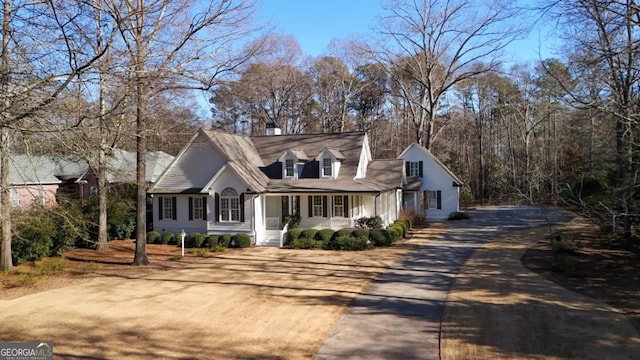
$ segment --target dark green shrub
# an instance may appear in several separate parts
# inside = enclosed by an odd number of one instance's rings
[[[241,248],[247,248],[251,246],[251,238],[248,234],[240,233],[235,235],[234,234],[232,241],[235,245],[236,247]]]
[[[451,212],[448,217],[448,220],[459,220],[468,219],[469,217],[469,215],[463,212],[462,212],[456,211],[458,212]]]
[[[71,206],[66,202],[62,202],[53,215],[53,220],[55,224],[56,233],[52,238],[51,256],[60,256],[65,252],[81,241],[86,242],[89,238],[89,234],[87,229],[86,222],[82,209],[78,206]]]
[[[213,234],[207,236],[203,244],[204,247],[208,247],[211,250],[213,250],[218,246],[220,245],[218,243],[220,235]]]
[[[335,232],[333,229],[320,229],[322,230],[318,230],[315,236],[315,240],[317,240],[321,241],[325,244],[329,242],[333,236]]]
[[[51,255],[52,237],[56,231],[54,223],[48,217],[40,218],[32,217],[27,221],[18,225],[15,233],[12,239],[12,260],[14,264],[20,264],[26,261],[33,261]]]
[[[290,245],[292,241],[299,238],[301,233],[303,229],[299,228],[293,228],[295,229],[290,229],[286,234],[285,238],[284,245]]]
[[[168,244],[172,242],[175,244],[177,243],[175,239],[176,238],[172,232],[166,232],[161,234],[161,243],[164,244]]]
[[[317,235],[318,230],[316,229],[310,228],[312,229],[305,229],[300,233],[299,238],[310,239],[315,239],[316,233]]]
[[[380,228],[378,229],[374,229],[370,230],[369,235],[373,245],[376,246],[388,246],[392,244],[392,235],[385,229]]]
[[[323,248],[324,244],[324,242],[320,240],[311,239],[307,238],[300,238],[293,240],[291,243],[291,247],[295,248],[296,249],[319,249]]]
[[[232,238],[232,235],[230,234],[222,234],[224,235],[220,235],[218,239],[218,245],[224,247],[224,248],[228,248],[230,246]]]
[[[337,230],[334,234],[333,237],[334,238],[347,236],[351,236],[354,230],[355,229],[349,228],[345,228]]]
[[[356,220],[356,227],[359,228],[369,228],[367,229],[381,228],[383,224],[383,222],[380,216],[375,216],[373,217],[364,217]]]
[[[206,238],[206,235],[201,233],[195,232],[190,234],[186,239],[185,237],[185,247],[193,248],[197,248],[201,247],[203,243]]]
[[[328,245],[328,249],[335,250],[364,250],[370,248],[371,243],[368,239],[358,238],[350,236],[340,236],[332,238]]]
[[[360,229],[355,229],[351,234],[352,237],[367,239],[369,239],[370,230],[367,228],[358,228]]]
[[[393,242],[400,240],[402,237],[402,229],[396,226],[389,226],[387,229],[387,230],[391,236]]]
[[[157,243],[162,240],[160,238],[160,233],[156,231],[151,231],[147,233],[147,243]]]

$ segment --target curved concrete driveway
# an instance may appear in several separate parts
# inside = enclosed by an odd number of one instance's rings
[[[426,240],[424,236],[421,242],[399,262],[371,283],[363,295],[356,299],[338,322],[314,359],[440,359],[440,323],[447,294],[459,269],[474,251],[485,243],[515,230],[543,226],[553,226],[571,219],[565,213],[523,206],[495,206],[467,212],[472,216],[469,220],[448,222],[449,230],[442,238]]]

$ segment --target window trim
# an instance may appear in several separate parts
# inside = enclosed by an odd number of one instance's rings
[[[293,159],[285,159],[284,164],[284,177],[287,178],[294,178],[295,176],[295,163]]]
[[[241,222],[240,197],[238,193],[235,189],[231,188],[226,188],[221,192],[220,197],[220,216],[219,221],[221,222],[230,223]]]

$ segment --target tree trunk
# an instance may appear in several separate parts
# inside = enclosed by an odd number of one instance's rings
[[[5,271],[9,271],[13,269],[11,244],[12,236],[11,208],[10,193],[9,170],[10,140],[11,142],[10,130],[5,123],[9,117],[7,113],[9,105],[8,93],[9,71],[8,47],[10,32],[11,0],[5,0],[3,10],[2,37],[2,53],[0,83],[2,93],[3,101],[2,105],[4,109],[2,116],[0,127],[0,225],[2,228],[2,237],[0,249],[0,270]]]

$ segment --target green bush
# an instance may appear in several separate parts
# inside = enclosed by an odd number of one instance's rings
[[[288,224],[288,229],[300,228],[299,227],[301,222],[301,218],[299,214],[296,214],[292,215],[288,215],[284,217],[283,222],[283,227]]]
[[[300,233],[299,238],[310,239],[315,239],[315,237],[318,231],[319,230],[311,228],[309,229],[305,229]]]
[[[381,228],[377,229],[372,229],[369,234],[373,245],[376,246],[388,246],[392,244],[392,235],[386,229],[382,229]]]
[[[251,246],[251,238],[248,234],[240,233],[235,235],[234,234],[232,241],[235,245],[236,247],[241,248],[247,248]]]
[[[176,240],[173,240],[176,238],[172,232],[166,232],[161,234],[161,243],[164,244],[168,244],[172,242],[174,243],[172,244],[176,244]]]
[[[298,239],[303,229],[299,228],[293,228],[295,229],[290,229],[286,234],[285,238],[284,245],[289,245],[293,242],[291,241]]]
[[[363,250],[367,249],[371,247],[371,243],[368,239],[358,238],[350,236],[339,236],[333,238],[328,244],[327,248],[333,250]]]
[[[156,231],[151,231],[147,233],[147,243],[157,243],[161,240],[160,237],[160,233]]]
[[[78,206],[71,206],[67,203],[61,201],[61,205],[57,208],[53,218],[56,229],[56,234],[52,238],[51,256],[61,256],[65,252],[73,248],[78,242],[89,239],[89,234],[82,209]]]
[[[196,232],[192,232],[186,239],[185,237],[185,247],[192,248],[200,248],[204,242],[205,238],[206,239],[207,235],[200,233]]]
[[[395,222],[391,225],[395,225],[403,228],[403,237],[406,237],[409,230],[409,226],[405,221],[398,219],[394,221]]]
[[[56,233],[55,224],[48,218],[31,218],[29,221],[18,225],[15,233],[12,239],[12,260],[14,264],[20,264],[26,261],[34,261],[50,255],[53,242],[51,237]]]
[[[230,246],[232,238],[232,235],[230,234],[222,234],[224,235],[220,235],[218,239],[218,245],[224,247],[224,248],[228,248]]]
[[[325,244],[329,242],[333,236],[335,232],[333,229],[320,229],[322,230],[318,230],[315,236],[315,240],[317,240],[321,241]]]
[[[468,219],[469,217],[469,215],[463,212],[462,212],[456,211],[458,212],[451,212],[448,217],[448,220],[459,220]]]
[[[402,228],[395,226],[389,226],[387,229],[387,230],[391,236],[393,242],[400,240],[402,237]]]
[[[359,228],[367,228],[369,229],[382,228],[383,222],[380,216],[376,216],[372,217],[364,217],[356,220],[356,227]]]
[[[300,238],[293,240],[291,243],[291,247],[295,248],[296,249],[319,249],[323,248],[324,244],[323,240],[318,240],[306,238]]]
[[[360,229],[355,229],[351,234],[352,237],[367,239],[369,239],[370,230],[367,228],[358,228]]]
[[[219,244],[218,245],[219,237],[221,236],[214,234],[207,236],[203,244],[203,247],[206,247],[210,249],[210,250],[214,250]]]
[[[334,233],[333,238],[348,236],[352,236],[354,229],[350,228],[344,228],[338,230]]]

